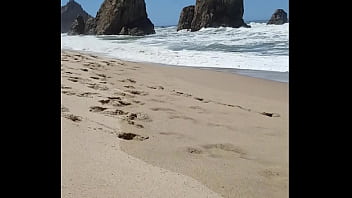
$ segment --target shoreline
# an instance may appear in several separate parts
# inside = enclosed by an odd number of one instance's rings
[[[96,55],[103,57],[109,58],[116,59],[129,62],[154,65],[159,65],[165,67],[173,67],[190,68],[201,69],[217,71],[236,74],[250,77],[279,82],[286,83],[290,82],[289,81],[289,72],[268,71],[264,70],[258,70],[244,69],[232,68],[214,67],[192,66],[173,65],[160,63],[140,61],[135,61],[119,59],[110,55],[109,55],[102,53],[87,51],[80,50],[66,49],[61,49],[61,51],[69,51],[82,53]]]
[[[288,197],[288,83],[250,77],[233,73],[188,67],[162,66],[158,64],[130,62],[74,50],[61,50],[62,102],[63,136],[63,197],[70,197],[70,193],[78,197],[90,194],[98,196],[117,194],[126,197],[139,197],[142,193],[144,197],[173,197],[182,195],[182,197],[206,196],[223,197],[268,197],[277,198]],[[148,171],[150,166],[159,168],[163,171]]]
[[[268,71],[264,70],[257,70],[243,69],[231,68],[215,67],[211,67],[191,66],[171,65],[163,64],[159,63],[143,62],[135,62],[137,63],[141,63],[152,64],[169,67],[193,68],[198,69],[209,70],[218,72],[222,72],[235,74],[254,78],[273,81],[278,82],[284,83],[288,83],[289,81],[289,72]]]

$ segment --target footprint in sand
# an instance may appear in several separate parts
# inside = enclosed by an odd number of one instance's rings
[[[69,112],[69,109],[66,107],[62,106],[61,108],[61,112],[64,113],[65,112]]]
[[[143,128],[145,127],[141,124],[137,124],[136,121],[137,120],[146,122],[150,122],[152,121],[147,114],[141,113],[128,113],[126,117],[125,117],[122,119],[128,122],[128,124],[133,125],[138,128]]]
[[[144,96],[148,95],[148,93],[143,91],[133,90],[126,90],[126,92],[136,95],[139,95]]]
[[[63,94],[71,96],[74,95],[76,95],[76,93],[72,91],[62,91]]]
[[[100,62],[106,64],[106,66],[110,66],[112,64],[110,62],[106,61],[102,61]]]
[[[202,149],[193,147],[187,147],[186,150],[187,153],[194,154],[200,154],[204,153]]]
[[[125,85],[124,87],[126,88],[135,89],[135,87],[131,85]]]
[[[208,144],[202,145],[203,148],[208,149],[218,149],[226,151],[234,152],[240,154],[246,154],[241,148],[237,147],[232,144],[228,143],[224,143],[226,144]]]
[[[136,81],[132,79],[128,79],[130,78],[124,80],[120,80],[120,82],[125,82],[136,83]]]
[[[152,120],[147,114],[143,113],[139,113],[141,112],[137,113],[129,113],[127,117],[125,118],[128,120],[137,120],[147,122],[151,122]]]
[[[202,148],[206,149],[209,154],[210,157],[220,157],[222,156],[220,151],[223,151],[231,153],[238,155],[239,158],[250,160],[254,158],[249,157],[247,153],[241,148],[232,144],[228,143],[223,143],[225,144],[208,144],[202,145]]]
[[[168,117],[170,118],[168,119],[181,119],[191,121],[195,123],[198,121],[193,118],[185,116],[173,115],[172,115]]]
[[[88,87],[96,90],[100,90],[105,91],[110,89],[106,86],[101,85],[97,84],[89,84],[89,86]]]
[[[82,97],[93,98],[94,95],[100,95],[98,93],[86,92],[76,95],[79,97]]]
[[[182,96],[191,97],[192,95],[193,94],[184,93],[180,91],[178,91],[172,90],[173,94],[172,92],[172,95]]]
[[[82,118],[79,116],[78,116],[71,114],[64,114],[63,117],[68,119],[74,122],[78,122],[82,121]]]
[[[110,77],[109,77],[104,74],[97,73],[96,75],[98,75],[100,77],[105,78],[103,79],[108,78],[112,78]]]
[[[90,57],[96,59],[98,58],[98,56],[92,55],[87,55]]]
[[[218,102],[214,102],[217,104],[223,105],[226,106],[238,108],[245,111],[258,113],[265,116],[272,117],[280,117],[280,114],[276,113],[262,112],[253,111],[252,109],[246,108],[239,105],[226,104]]]
[[[112,116],[119,115],[126,115],[129,113],[127,112],[123,112],[125,111],[118,109],[116,109],[112,111],[104,111],[104,114],[109,115],[114,115]]]
[[[204,98],[197,97],[194,97],[194,99],[200,101],[204,103],[208,103],[212,101],[209,100],[205,100]]]
[[[158,108],[151,108],[152,111],[164,111],[171,112],[175,112],[175,110],[170,108],[156,107]]]
[[[156,91],[156,89],[160,90],[164,90],[164,87],[160,86],[146,86],[151,89],[155,89]]]
[[[264,170],[259,172],[259,174],[265,177],[270,178],[276,177],[280,176],[280,172],[278,171],[273,170],[269,169],[264,169]]]
[[[140,124],[138,124],[134,121],[132,120],[127,120],[127,123],[136,127],[137,128],[144,128],[144,126]]]
[[[130,98],[134,98],[135,96],[124,92],[122,91],[117,91],[119,92],[114,92],[114,95],[118,95]]]
[[[83,66],[89,67],[94,65],[95,64],[91,62],[87,62],[82,64],[85,65]]]
[[[226,104],[226,106],[239,108],[246,111],[251,112],[252,110],[248,108],[243,107],[239,105]]]
[[[126,140],[132,140],[143,141],[149,139],[149,137],[148,136],[144,137],[137,134],[131,133],[120,133],[119,135],[118,133],[118,138]]]
[[[260,113],[260,114],[270,117],[280,117],[280,115],[276,113],[271,113],[264,112]]]
[[[136,100],[132,100],[132,102],[133,102],[140,105],[144,105],[146,103]]]
[[[73,88],[68,86],[62,85],[61,85],[61,89],[71,89]]]
[[[78,82],[83,84],[87,84],[87,82],[91,82],[92,81],[88,79],[84,79],[79,77],[68,77],[68,80],[72,82]]]
[[[102,107],[98,106],[93,106],[91,107],[90,107],[89,111],[92,112],[101,112],[106,110],[107,108]]]
[[[99,100],[100,103],[104,105],[108,104],[114,106],[127,106],[133,104],[127,101],[121,100],[121,98],[117,97],[116,98],[118,99],[111,99]]]
[[[96,80],[101,80],[99,79],[101,78],[97,77],[91,76],[93,77],[89,77]]]
[[[141,112],[137,113],[137,118],[138,120],[147,122],[151,122],[152,120],[149,115],[148,115],[144,113],[139,113]]]
[[[68,80],[72,82],[78,82],[78,80],[70,78]]]

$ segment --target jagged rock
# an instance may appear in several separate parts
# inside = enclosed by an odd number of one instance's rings
[[[287,13],[282,9],[277,9],[273,14],[271,18],[267,23],[267,24],[271,24],[280,25],[288,22]]]
[[[197,31],[204,27],[221,27],[219,26],[228,27],[232,27],[236,28],[243,27],[251,27],[244,22],[243,17],[244,11],[243,0],[197,0],[195,7],[194,16],[191,25],[191,31]]]
[[[195,6],[193,5],[185,7],[184,7],[181,13],[178,24],[177,31],[184,29],[191,29],[191,25],[194,15]]]
[[[73,35],[77,35],[84,34],[85,28],[85,23],[83,18],[80,14],[73,23],[71,27],[71,29],[68,33],[68,34]]]
[[[91,16],[83,10],[83,9],[80,4],[76,3],[74,0],[70,0],[66,5],[61,7],[61,33],[65,33],[69,31],[70,31],[71,27],[73,23],[80,14],[83,17],[84,21],[87,21]]]
[[[96,34],[103,34],[107,35],[116,34],[141,35],[151,34],[155,33],[154,26],[147,16],[145,2],[144,0],[105,0],[101,6],[97,14],[95,21],[96,26],[95,30]]]
[[[85,25],[84,34],[92,35],[96,34],[95,30],[96,26],[95,18],[90,18],[86,21]]]

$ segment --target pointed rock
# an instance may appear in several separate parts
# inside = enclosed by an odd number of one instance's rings
[[[95,21],[96,26],[95,30],[96,34],[101,34],[108,35],[119,34],[138,35],[155,34],[154,26],[148,17],[146,11],[146,6],[144,0],[105,0],[101,6],[97,14]]]
[[[178,24],[177,31],[184,29],[191,29],[191,25],[194,15],[195,6],[193,5],[185,7],[184,7],[181,13],[180,18]]]
[[[244,9],[243,0],[196,0],[195,13],[191,26],[191,31],[197,31],[204,27],[204,28],[209,27],[221,27],[219,26],[236,28],[243,27],[251,27],[245,23],[243,19]]]
[[[95,18],[90,18],[86,21],[85,25],[84,34],[92,35],[96,34],[95,27],[96,29],[96,23]]]
[[[70,35],[77,35],[84,34],[85,27],[85,23],[83,18],[82,15],[79,15],[73,23],[71,27],[71,30],[67,33]]]
[[[88,13],[84,11],[80,4],[76,3],[74,0],[70,0],[66,5],[61,7],[61,33],[65,33],[69,31],[70,31],[71,27],[73,23],[80,14],[83,18],[85,22],[86,21],[91,17]]]
[[[271,24],[280,25],[288,22],[287,13],[282,9],[277,9],[273,14],[271,18],[267,23],[267,24]]]

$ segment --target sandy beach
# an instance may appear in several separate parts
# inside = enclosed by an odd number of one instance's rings
[[[61,77],[62,157],[62,197],[99,197],[103,198],[132,197],[216,197],[235,198],[240,197],[263,198],[279,198],[288,197],[288,84],[223,72],[193,68],[163,66],[154,64],[129,62],[73,51],[61,50]]]

